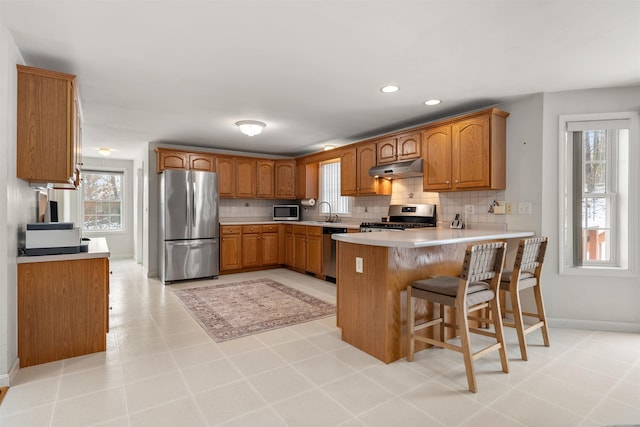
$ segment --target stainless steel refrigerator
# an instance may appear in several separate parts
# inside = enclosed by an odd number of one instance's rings
[[[160,223],[162,244],[161,253],[161,279],[163,283],[195,278],[216,277],[219,273],[219,233],[218,198],[218,178],[217,173],[198,171],[166,170],[161,174],[160,215]]]

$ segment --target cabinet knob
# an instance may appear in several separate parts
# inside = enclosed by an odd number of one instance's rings
[[[450,184],[450,181],[448,180],[444,182],[447,184]]]
[[[453,181],[457,184],[458,182],[459,184],[459,180],[455,179],[457,180]]]

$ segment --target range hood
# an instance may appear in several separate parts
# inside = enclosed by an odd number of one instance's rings
[[[381,165],[374,166],[369,171],[370,176],[390,178],[402,178],[422,176],[423,174],[423,160],[421,159],[404,161]]]

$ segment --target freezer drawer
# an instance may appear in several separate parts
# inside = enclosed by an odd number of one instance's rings
[[[219,273],[219,241],[216,239],[203,239],[199,240],[165,241],[164,248],[164,260],[162,280],[165,283],[179,280],[192,279],[217,276]]]

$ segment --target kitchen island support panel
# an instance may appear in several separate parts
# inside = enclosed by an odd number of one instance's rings
[[[24,367],[106,350],[106,335],[108,328],[109,257],[99,258],[42,262],[24,262],[18,264],[18,356],[20,360],[20,367]]]

